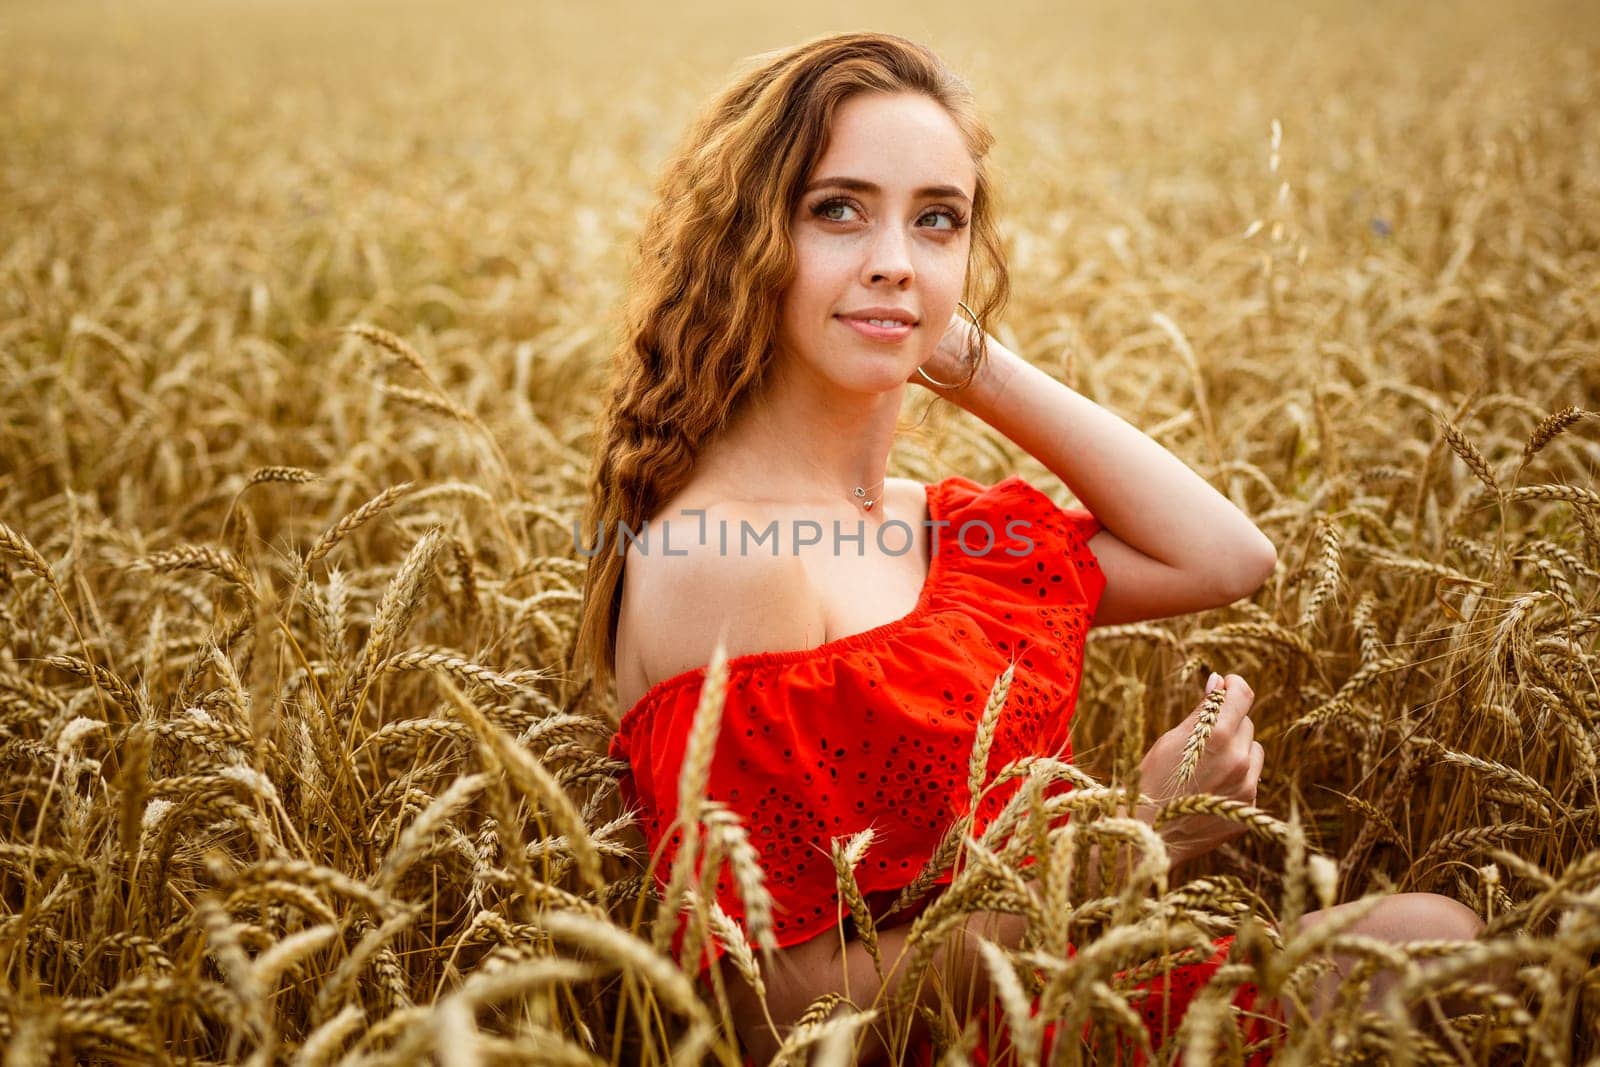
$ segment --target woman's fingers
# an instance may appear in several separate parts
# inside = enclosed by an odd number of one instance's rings
[[[1253,801],[1256,783],[1264,762],[1264,749],[1254,738],[1254,723],[1251,713],[1254,697],[1253,691],[1240,675],[1230,674],[1220,679],[1226,691],[1221,711],[1205,746],[1205,750],[1193,789]],[[1188,719],[1169,733],[1175,752],[1180,751],[1193,729],[1204,702],[1202,701]]]
[[[1254,727],[1250,712],[1252,698],[1245,689],[1230,690],[1207,745],[1208,750],[1219,752],[1244,752],[1253,737]]]
[[[1230,734],[1237,729],[1240,723],[1249,713],[1254,697],[1253,692],[1239,675],[1227,675],[1225,681],[1227,693],[1217,724],[1218,729]]]
[[[1230,693],[1245,692],[1253,698],[1253,690],[1241,676],[1236,674],[1231,674],[1223,676],[1212,672],[1211,678],[1208,678],[1203,687],[1203,695],[1207,695],[1218,687],[1226,687]],[[1216,679],[1215,683],[1210,679]]]
[[[1229,742],[1224,770],[1230,782],[1243,786],[1247,785],[1252,767],[1255,744],[1253,736],[1253,722],[1249,717],[1245,717]]]

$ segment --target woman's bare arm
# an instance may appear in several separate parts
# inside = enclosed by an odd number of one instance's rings
[[[1173,454],[1120,417],[1048,375],[991,337],[986,362],[971,384],[959,390],[934,390],[986,422],[1055,473],[1105,528],[1089,542],[1108,581],[1093,623],[1104,625],[1177,615],[1221,606],[1256,591],[1275,567],[1276,549],[1245,514]]]

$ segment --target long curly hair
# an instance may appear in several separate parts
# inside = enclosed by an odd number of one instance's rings
[[[919,91],[943,106],[958,126],[977,168],[965,296],[982,326],[1003,307],[1009,293],[1009,276],[992,209],[995,189],[984,162],[994,138],[976,110],[970,87],[926,47],[895,35],[848,33],[820,37],[788,49],[754,56],[706,105],[664,167],[657,185],[657,201],[643,229],[626,308],[624,335],[613,364],[609,395],[596,445],[582,529],[604,539],[589,560],[571,665],[605,686],[615,672],[615,640],[625,558],[616,545],[619,523],[637,531],[688,481],[699,453],[761,385],[773,358],[782,298],[796,265],[788,226],[807,179],[826,149],[833,115],[841,103],[858,93]],[[980,344],[967,354],[974,368],[983,357]]]

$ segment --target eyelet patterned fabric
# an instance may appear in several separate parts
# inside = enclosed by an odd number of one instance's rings
[[[971,804],[966,766],[987,698],[996,678],[1014,662],[1014,676],[990,751],[986,781],[1009,762],[1029,754],[1071,759],[1069,728],[1079,689],[1085,637],[1106,581],[1087,543],[1102,526],[1086,509],[1065,510],[1018,475],[986,487],[958,475],[925,486],[932,544],[929,570],[917,605],[901,619],[807,649],[747,654],[729,659],[726,703],[704,793],[738,813],[762,862],[778,946],[788,947],[834,929],[848,914],[837,893],[829,843],[872,826],[878,833],[855,874],[875,918],[925,866],[946,830]],[[678,776],[706,670],[702,665],[653,685],[622,718],[608,752],[630,765],[620,782],[623,799],[637,811],[659,884],[666,885],[682,835],[672,827],[677,807]],[[726,862],[716,878],[716,901],[748,935],[743,905]],[[986,794],[975,813],[973,834],[980,834],[1024,780],[1014,779]],[[700,980],[725,951],[717,942],[697,962]],[[686,914],[673,938],[673,953],[682,960]],[[1066,783],[1056,782],[1046,795],[1066,791]],[[935,884],[949,885],[948,871]]]
[[[837,925],[839,912],[829,841],[873,825],[879,833],[856,874],[863,892],[898,890],[917,875],[950,823],[968,807],[967,760],[989,691],[998,675],[1015,659],[1015,674],[990,753],[990,773],[1026,753],[1055,753],[1070,759],[1069,720],[1077,695],[1084,637],[1105,581],[1086,543],[1101,526],[1086,510],[1067,512],[1015,475],[989,488],[959,476],[926,486],[930,524],[939,538],[917,606],[899,620],[808,649],[742,655],[729,660],[726,704],[705,793],[739,813],[765,870],[779,946],[798,943]],[[705,673],[703,665],[655,684],[623,717],[609,752],[632,767],[621,783],[624,799],[639,810],[645,840],[655,853],[676,812],[678,775]],[[726,864],[717,881],[718,903],[743,927],[743,907]],[[1001,809],[1019,781],[988,794],[974,819],[978,832]],[[664,885],[681,837],[678,830],[666,841],[655,871]]]

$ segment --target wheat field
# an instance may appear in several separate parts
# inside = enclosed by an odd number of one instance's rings
[[[1021,806],[942,856],[958,876],[912,940],[924,959],[964,911],[1025,909],[1021,869],[1051,904],[1023,952],[986,955],[1022,1049],[1047,1017],[1105,1036],[1137,1026],[1128,976],[1171,964],[1175,947],[1233,932],[1249,950],[1202,995],[1158,1061],[1237,1063],[1244,1053],[1227,1013],[1234,984],[1303,991],[1334,946],[1358,958],[1333,1014],[1293,1029],[1278,1061],[1600,1064],[1600,432],[1600,19],[1590,4],[1110,5],[807,7],[314,3],[67,3],[8,4],[0,25],[0,721],[0,983],[6,1063],[739,1063],[724,1003],[699,993],[662,938],[670,918],[605,749],[620,709],[565,665],[585,566],[572,541],[628,267],[658,161],[737,58],[837,29],[882,28],[929,43],[970,80],[999,140],[995,160],[1015,293],[998,332],[1009,346],[1169,447],[1239,505],[1278,546],[1279,568],[1257,595],[1213,613],[1091,631],[1074,731],[1078,765],[1019,764]],[[1182,871],[1111,815],[1144,748],[1189,712],[1210,669],[1249,678],[1267,759],[1257,809],[1225,808],[1249,833]],[[1478,943],[1404,946],[1276,932],[1316,903],[1418,889],[1453,896],[1488,923]],[[1059,481],[979,422],[924,394],[910,399],[891,473],[917,478],[1026,476],[1068,503]],[[876,1005],[821,1000],[789,1036],[785,1062],[843,1063]],[[729,860],[752,901],[765,893],[755,853],[726,809],[689,801],[708,868]],[[665,894],[751,974],[765,965],[683,868]],[[1079,859],[1098,840],[1138,853],[1133,876],[1105,896],[1086,894]],[[953,1005],[931,1019],[946,1065],[970,1062],[974,1032]],[[1069,828],[1044,834],[1043,785],[1071,779]],[[865,839],[836,843],[842,897],[851,900]],[[714,684],[702,704],[690,758],[704,759],[718,712]],[[1361,985],[1386,970],[1400,980],[1382,1010],[1362,1009]],[[1088,1048],[1061,1041],[1056,1063],[1090,1062]],[[1466,1010],[1414,1023],[1449,998]]]

